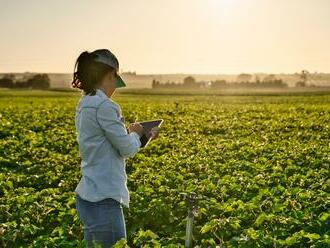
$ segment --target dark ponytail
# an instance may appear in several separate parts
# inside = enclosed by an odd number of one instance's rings
[[[93,61],[96,55],[87,51],[85,51],[80,54],[75,63],[73,76],[73,80],[71,84],[73,88],[78,88],[83,90],[85,94],[95,95],[96,91],[96,86],[102,79],[108,71],[112,71],[113,68],[105,64]]]

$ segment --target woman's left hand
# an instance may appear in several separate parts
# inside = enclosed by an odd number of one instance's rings
[[[159,137],[160,128],[159,127],[155,127],[153,128],[152,128],[150,132],[151,134],[151,140],[153,140]]]

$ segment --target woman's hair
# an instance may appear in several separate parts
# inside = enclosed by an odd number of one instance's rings
[[[80,54],[75,63],[73,76],[73,80],[71,83],[72,87],[82,89],[85,94],[95,95],[96,91],[96,87],[106,74],[106,73],[115,69],[110,66],[102,63],[100,63],[93,60],[96,56],[93,52],[89,53],[88,51],[85,51]]]

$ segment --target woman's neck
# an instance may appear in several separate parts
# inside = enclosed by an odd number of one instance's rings
[[[110,91],[112,90],[108,90],[101,86],[99,86],[98,89],[103,91],[110,99],[111,97],[113,93],[113,92]]]

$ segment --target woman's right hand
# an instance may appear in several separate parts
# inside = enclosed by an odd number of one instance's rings
[[[139,134],[140,137],[142,137],[145,131],[143,127],[140,123],[136,122],[131,124],[130,124],[129,128],[128,126],[129,133],[133,132],[133,131]]]

